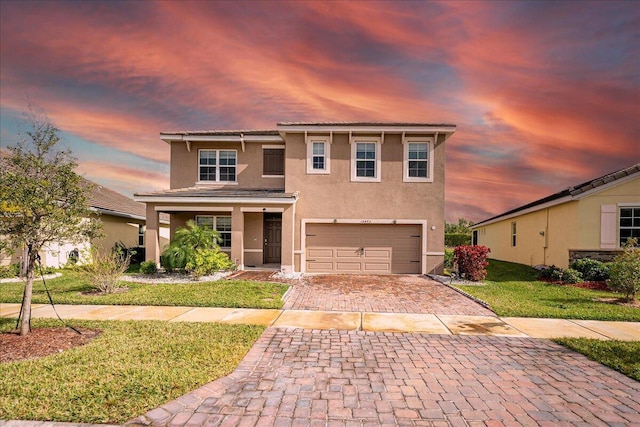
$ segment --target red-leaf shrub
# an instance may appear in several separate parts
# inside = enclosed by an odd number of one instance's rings
[[[488,264],[487,257],[490,252],[489,248],[485,246],[479,246],[457,246],[454,250],[454,262],[457,264],[460,275],[466,279],[474,281],[482,281],[487,276],[486,268]]]

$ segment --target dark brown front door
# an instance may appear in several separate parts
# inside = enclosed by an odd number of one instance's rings
[[[271,214],[265,213],[264,220],[264,264],[275,263],[281,263],[281,239],[282,219],[281,214]]]

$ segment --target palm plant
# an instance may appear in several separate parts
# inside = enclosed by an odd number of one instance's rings
[[[213,250],[218,248],[218,244],[221,240],[219,233],[215,230],[197,225],[194,220],[189,220],[185,227],[177,230],[171,243],[163,253],[161,257],[162,264],[167,270],[184,269],[188,261],[193,258],[197,250]]]

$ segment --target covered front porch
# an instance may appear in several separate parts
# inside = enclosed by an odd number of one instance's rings
[[[284,272],[294,272],[294,253],[293,242],[295,207],[298,195],[274,190],[221,190],[198,188],[191,188],[136,195],[135,200],[146,203],[146,259],[160,263],[160,255],[164,249],[160,245],[158,235],[159,214],[164,212],[170,215],[171,238],[177,229],[185,226],[188,220],[192,220],[202,226],[210,227],[218,232],[222,240],[220,244],[221,250],[228,253],[233,263],[241,270],[249,268],[277,268]]]

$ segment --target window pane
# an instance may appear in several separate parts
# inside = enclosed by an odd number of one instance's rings
[[[361,177],[375,177],[375,161],[363,160],[358,160],[356,166],[356,176]]]
[[[423,161],[409,161],[409,177],[413,177],[426,178],[427,176],[427,162]]]
[[[236,163],[236,152],[234,151],[222,151],[221,149],[220,154],[220,165],[235,165]]]
[[[217,217],[216,220],[216,231],[231,231],[231,217]]]
[[[237,181],[236,180],[236,170],[235,166],[231,166],[233,167],[220,167],[220,181],[233,182]]]
[[[622,208],[620,211],[620,217],[631,217],[632,215],[633,210],[629,208]]]
[[[356,150],[356,159],[375,159],[376,149],[376,143],[357,143]]]
[[[202,150],[199,152],[200,156],[200,165],[216,165],[216,151],[210,150]]]
[[[324,170],[325,168],[324,163],[325,165],[325,158],[322,156],[314,156],[313,159],[313,169],[317,169]]]
[[[428,156],[428,143],[409,143],[408,151],[408,155],[410,160],[427,160]]]
[[[213,229],[213,217],[211,216],[196,216],[196,225],[208,228]]]
[[[207,166],[201,166],[200,168],[199,179],[201,181],[215,181],[216,179],[216,168],[215,166],[211,167]]]
[[[324,142],[314,142],[313,145],[313,155],[324,155],[325,153],[325,147]]]

